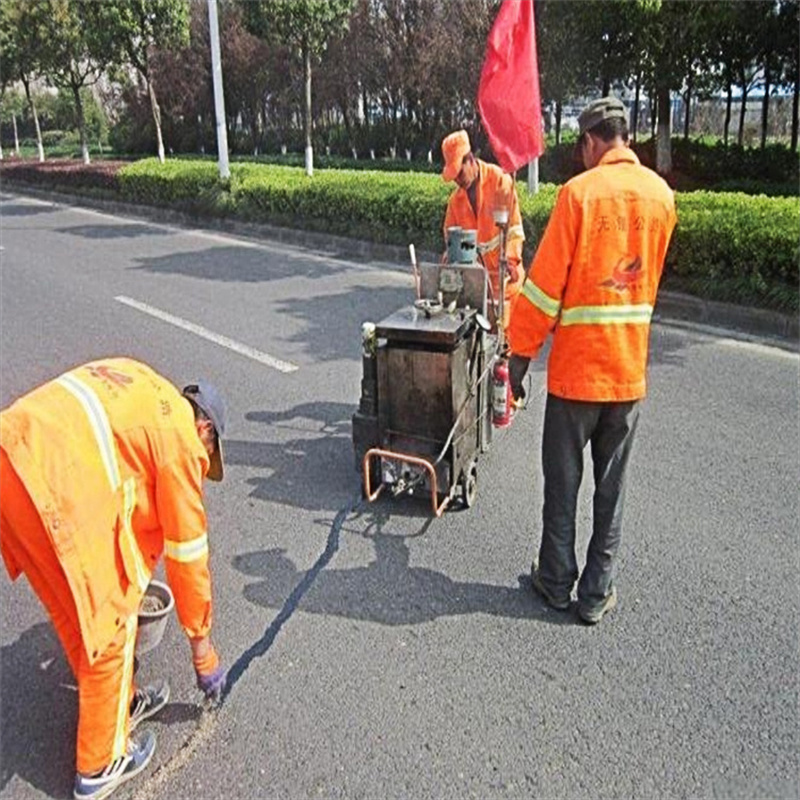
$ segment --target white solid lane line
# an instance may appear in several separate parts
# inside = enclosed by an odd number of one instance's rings
[[[149,315],[202,337],[212,342],[284,373],[290,373],[298,370],[298,366],[274,357],[268,354],[202,327],[191,322],[126,296],[115,296],[115,300]]]

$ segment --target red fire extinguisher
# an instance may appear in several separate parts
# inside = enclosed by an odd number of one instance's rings
[[[493,391],[492,398],[492,417],[493,425],[498,428],[506,428],[512,421],[512,397],[508,361],[503,358],[498,358],[493,366],[492,379],[492,387]]]

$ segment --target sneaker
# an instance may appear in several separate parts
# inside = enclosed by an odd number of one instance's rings
[[[612,586],[611,591],[601,604],[593,609],[589,610],[579,605],[578,612],[580,619],[584,622],[591,625],[598,624],[605,614],[617,606],[617,595],[616,588]]]
[[[170,695],[170,689],[167,681],[161,681],[155,684],[136,689],[130,705],[130,717],[129,730],[133,731],[139,723],[159,712],[168,702]]]
[[[156,735],[148,730],[135,737],[129,737],[126,754],[118,758],[97,774],[89,776],[85,776],[79,773],[76,775],[73,793],[73,797],[77,800],[100,800],[107,797],[122,784],[135,776],[145,768],[150,761],[154,753],[156,745]]]
[[[531,582],[534,589],[553,609],[561,611],[568,610],[571,602],[569,596],[559,598],[554,595],[544,586],[539,575],[537,562],[534,560],[531,567]]]

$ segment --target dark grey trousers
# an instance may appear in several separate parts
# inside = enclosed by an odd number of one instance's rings
[[[539,577],[555,597],[568,597],[579,575],[575,552],[577,498],[583,474],[583,454],[586,444],[590,442],[594,474],[593,529],[585,564],[578,586],[578,603],[588,609],[596,608],[611,591],[614,560],[620,542],[625,488],[625,475],[639,416],[639,402],[587,402],[567,400],[548,394],[545,412],[542,452],[544,479],[543,529],[539,555]]]

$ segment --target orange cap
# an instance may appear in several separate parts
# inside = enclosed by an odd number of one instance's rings
[[[442,142],[442,152],[445,164],[442,173],[442,178],[446,181],[453,181],[458,175],[461,169],[464,156],[471,152],[471,148],[467,132],[464,130],[460,130],[448,135]]]

